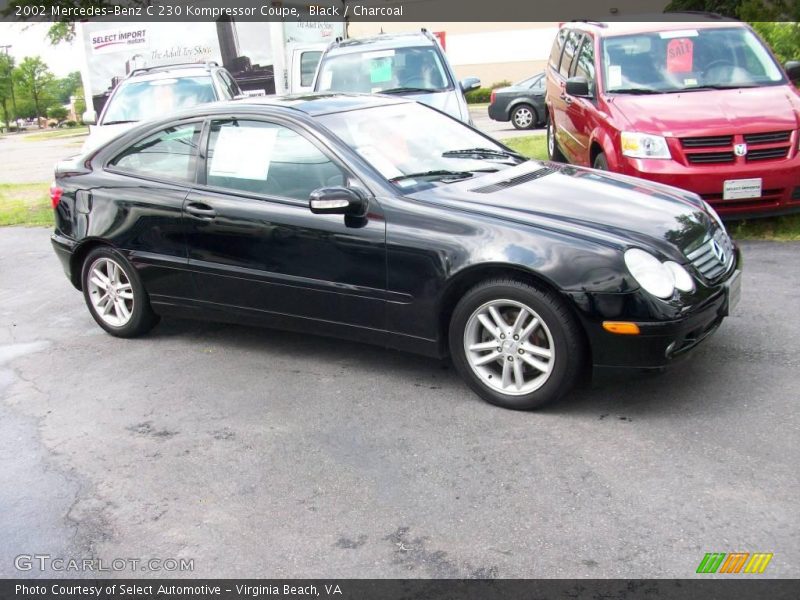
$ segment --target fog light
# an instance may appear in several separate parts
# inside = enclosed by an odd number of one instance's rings
[[[641,332],[637,324],[629,322],[603,321],[603,327],[605,330],[615,334],[624,335],[637,335]]]

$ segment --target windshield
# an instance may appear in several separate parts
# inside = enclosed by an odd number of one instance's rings
[[[405,190],[443,184],[450,180],[473,176],[482,171],[496,171],[518,164],[525,159],[509,154],[507,150],[464,125],[425,106],[413,102],[395,105],[381,106],[362,110],[324,115],[317,118],[346,144],[351,147],[387,179]],[[413,175],[421,175],[419,182],[414,179]],[[445,174],[453,175],[450,179]]]
[[[605,92],[675,92],[689,89],[750,87],[783,83],[784,79],[780,69],[757,36],[745,27],[729,28],[691,29],[613,37],[604,39],[602,53],[605,87]]]
[[[124,82],[111,99],[102,123],[104,125],[120,122],[140,121],[158,116],[173,110],[216,100],[212,82],[210,76],[199,76],[142,81],[132,81]]]
[[[441,91],[451,87],[440,57],[433,47],[413,47],[343,54],[326,57],[321,67],[316,91],[325,91],[363,93],[379,93],[400,88],[414,88],[426,91]]]

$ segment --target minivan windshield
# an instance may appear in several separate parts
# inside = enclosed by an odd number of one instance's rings
[[[216,99],[211,76],[198,76],[123,82],[111,99],[101,124],[106,125],[144,120],[181,108],[189,107],[206,102],[211,102]]]
[[[524,162],[525,158],[507,150],[459,122],[432,109],[417,103],[401,103],[320,116],[316,118],[376,169],[382,176],[405,190],[435,183],[443,183],[473,177],[482,172],[493,172]]]
[[[665,93],[692,90],[737,88],[779,84],[785,82],[782,72],[759,38],[745,27],[686,29],[611,37],[603,40],[602,55],[605,91],[623,93]]]
[[[451,85],[439,55],[432,46],[367,51],[327,56],[321,66],[316,91],[326,91],[360,93],[423,92],[435,92],[449,89]]]

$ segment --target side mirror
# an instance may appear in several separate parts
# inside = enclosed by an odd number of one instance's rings
[[[480,79],[475,77],[467,77],[459,82],[460,87],[464,93],[480,88],[481,83]]]
[[[309,207],[312,213],[317,214],[339,214],[351,216],[363,216],[367,213],[368,202],[364,193],[357,189],[344,187],[325,187],[314,190],[311,194],[309,200]]]
[[[83,113],[82,118],[83,123],[87,125],[93,125],[97,123],[97,115],[96,111],[92,110],[88,110]]]
[[[789,61],[785,64],[785,68],[787,75],[791,81],[796,82],[800,80],[800,61],[793,60],[795,61]]]
[[[591,97],[588,80],[584,77],[580,76],[575,76],[566,80],[565,93],[568,95],[578,97]]]

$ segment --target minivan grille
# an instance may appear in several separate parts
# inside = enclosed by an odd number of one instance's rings
[[[733,245],[727,233],[722,228],[717,228],[713,234],[706,237],[700,246],[686,255],[698,272],[708,281],[712,283],[716,282],[729,271],[735,259]]]
[[[755,161],[779,158],[784,158],[787,156],[790,146],[777,147],[760,149],[753,149],[749,150],[746,156],[747,161]]]
[[[732,146],[733,140],[733,135],[722,136],[714,136],[696,137],[682,138],[681,143],[684,148],[722,147]]]
[[[726,163],[734,161],[734,152],[705,152],[703,153],[695,153],[686,155],[689,163],[697,164],[716,163]]]
[[[551,168],[544,167],[539,169],[488,185],[472,189],[471,191],[477,193],[491,193],[538,179],[554,172]]]
[[[780,132],[775,132],[751,134],[746,134],[743,136],[746,143],[751,144],[761,144],[772,143],[789,142],[791,135],[791,131],[778,131]]]
[[[689,164],[716,164],[734,163],[737,159],[735,151],[740,152],[744,150],[736,145],[743,140],[746,150],[742,155],[747,162],[787,159],[791,149],[792,131],[788,130],[767,132],[749,133],[737,138],[733,135],[724,135],[680,138],[680,142],[686,159]]]

